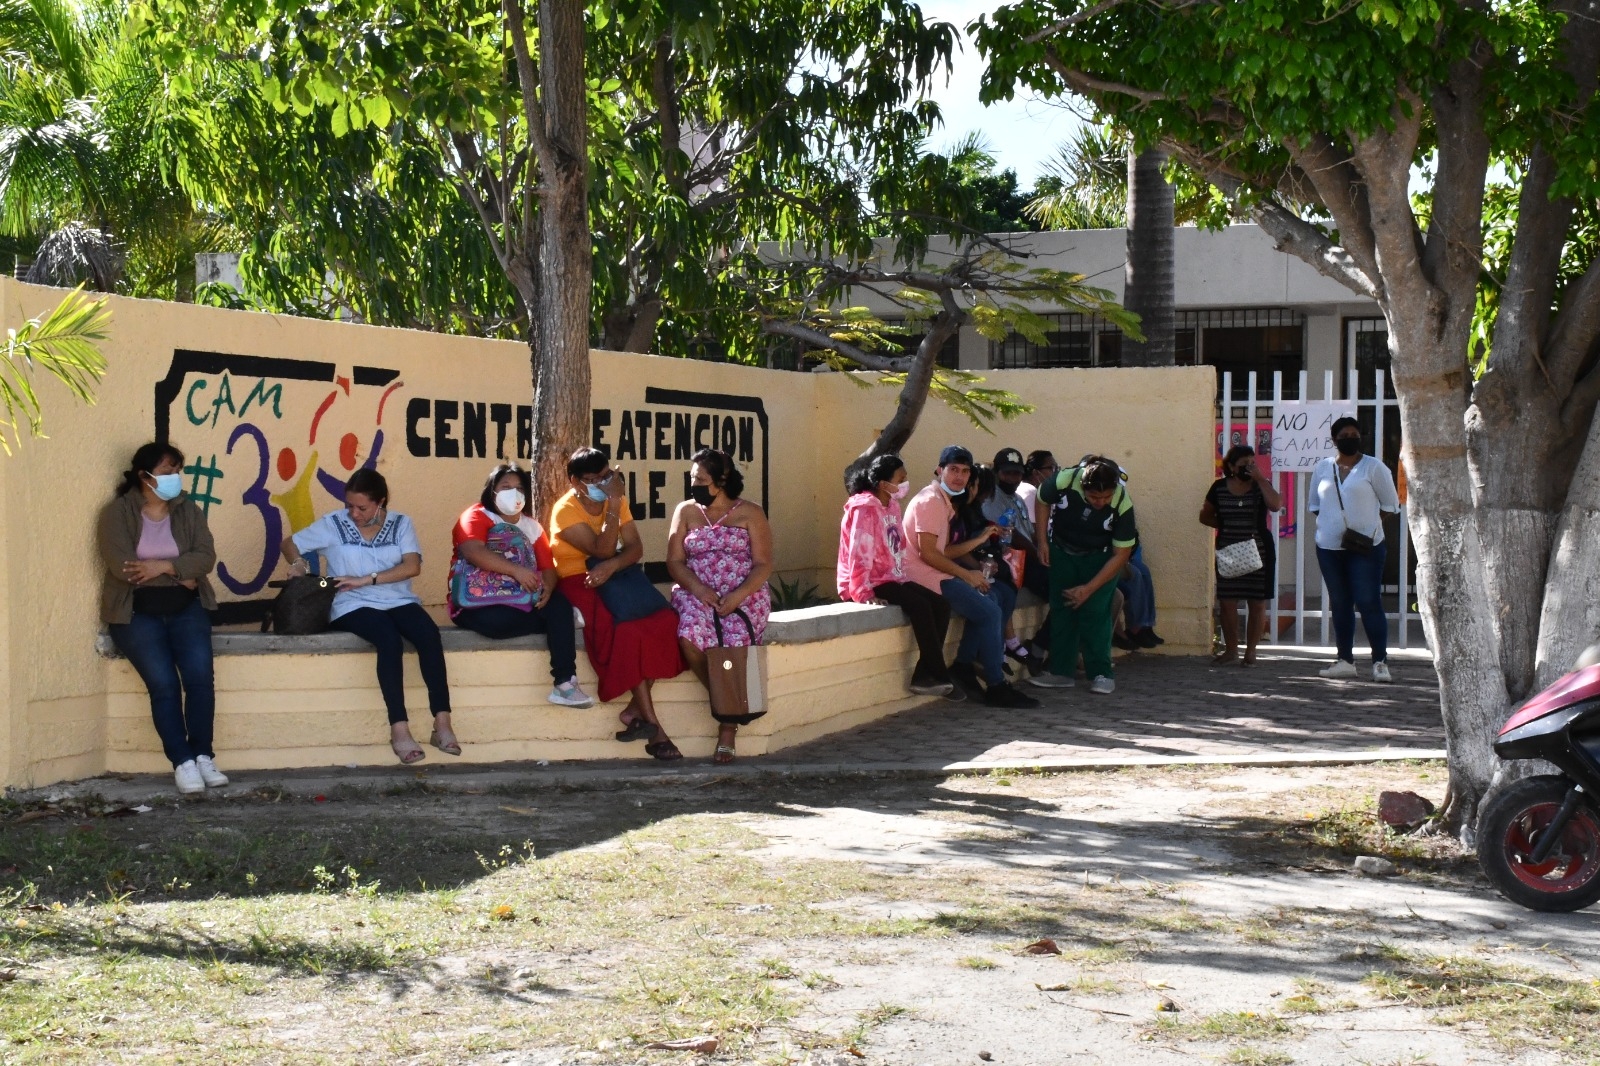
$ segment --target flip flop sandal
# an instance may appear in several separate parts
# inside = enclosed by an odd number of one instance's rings
[[[658,728],[641,717],[635,717],[627,722],[624,729],[614,733],[615,739],[620,742],[629,742],[640,739],[648,741],[653,741],[659,732]]]
[[[736,753],[734,747],[726,745],[718,745],[715,749],[713,760],[714,764],[728,764],[733,761]]]
[[[661,740],[645,744],[646,753],[660,761],[674,761],[683,757],[681,752],[671,740]]]
[[[446,741],[442,741],[439,733],[435,730],[430,737],[430,744],[442,752],[455,756],[461,756],[462,750],[458,741],[453,735]]]
[[[398,741],[391,741],[391,749],[403,765],[410,765],[425,759],[425,751],[412,740],[409,747],[403,747]]]

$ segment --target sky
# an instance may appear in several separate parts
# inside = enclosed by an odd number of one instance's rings
[[[1025,97],[985,107],[978,100],[979,87],[985,64],[974,43],[965,36],[964,27],[976,17],[1001,6],[1000,0],[922,0],[921,7],[927,19],[950,22],[963,31],[960,50],[952,57],[953,71],[947,85],[941,80],[933,92],[944,116],[944,128],[933,135],[932,148],[943,149],[973,130],[981,132],[1002,169],[1009,167],[1017,171],[1021,189],[1030,190],[1044,165],[1083,122],[1059,104]]]

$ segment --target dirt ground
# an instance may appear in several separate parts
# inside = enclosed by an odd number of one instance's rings
[[[707,1061],[768,1064],[1147,1063],[1576,1063],[1600,1061],[1600,928],[1593,915],[1541,916],[1501,901],[1451,841],[1388,835],[1370,813],[1378,790],[1412,789],[1438,801],[1445,778],[1435,763],[1291,769],[1192,768],[1041,775],[994,774],[929,781],[879,777],[682,782],[574,790],[499,788],[464,795],[401,779],[387,792],[347,789],[310,797],[266,789],[235,798],[155,799],[147,813],[125,815],[93,800],[0,809],[0,1063],[473,1063],[533,1066]],[[1397,875],[1370,879],[1351,871],[1356,854],[1389,856]],[[717,1039],[715,1053],[648,1049],[652,1041]],[[1046,938],[1056,953],[1028,952]]]

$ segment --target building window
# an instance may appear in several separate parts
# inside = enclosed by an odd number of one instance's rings
[[[1305,367],[1305,317],[1301,312],[1278,308],[1211,311],[1180,311],[1175,314],[1174,352],[1176,365],[1213,365],[1220,372],[1232,371],[1235,398],[1245,398],[1249,371],[1256,370],[1258,394],[1271,395],[1273,371],[1284,371],[1284,398],[1299,398],[1299,371]],[[1081,314],[1044,314],[1050,325],[1044,345],[1034,344],[1016,333],[990,345],[990,366],[994,369],[1121,366],[1123,336],[1115,326],[1097,316]]]
[[[1302,312],[1279,308],[1267,308],[1178,313],[1178,329],[1193,329],[1198,335],[1198,362],[1216,367],[1220,388],[1222,372],[1232,372],[1232,400],[1247,399],[1250,371],[1256,372],[1256,393],[1259,399],[1272,396],[1274,372],[1282,372],[1283,395],[1285,399],[1299,399],[1299,373],[1305,367],[1305,316]]]
[[[1344,320],[1344,362],[1346,369],[1348,394],[1364,399],[1375,399],[1377,371],[1383,372],[1385,399],[1396,399],[1392,378],[1386,321],[1380,317],[1367,318],[1348,318]]]
[[[1049,323],[1043,344],[1035,344],[1019,334],[1011,334],[1003,341],[990,343],[990,368],[996,369],[1120,366],[1122,336],[1114,325],[1096,315],[1073,313],[1055,313],[1040,315]]]

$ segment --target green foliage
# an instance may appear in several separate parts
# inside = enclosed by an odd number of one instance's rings
[[[44,437],[42,407],[33,382],[33,371],[38,367],[63,384],[78,401],[94,403],[94,387],[107,369],[96,343],[106,338],[110,315],[104,299],[90,301],[79,289],[74,291],[45,316],[32,318],[20,328],[8,330],[4,364],[0,368],[0,405],[5,410],[0,422],[10,433],[0,433],[0,449],[11,455],[12,445],[21,443],[21,424],[25,419],[30,436]]]
[[[973,215],[965,221],[979,232],[992,233],[1036,231],[1042,228],[1039,217],[1032,212],[1030,198],[1021,192],[1015,170],[1011,168],[1000,169],[987,140],[974,131],[959,139],[949,152],[949,158],[961,184],[970,188],[975,208]]]
[[[799,577],[792,582],[787,582],[780,577],[775,577],[769,588],[771,597],[771,610],[776,611],[784,611],[799,610],[822,605],[829,601],[819,595],[817,587],[813,584],[804,583]]]

